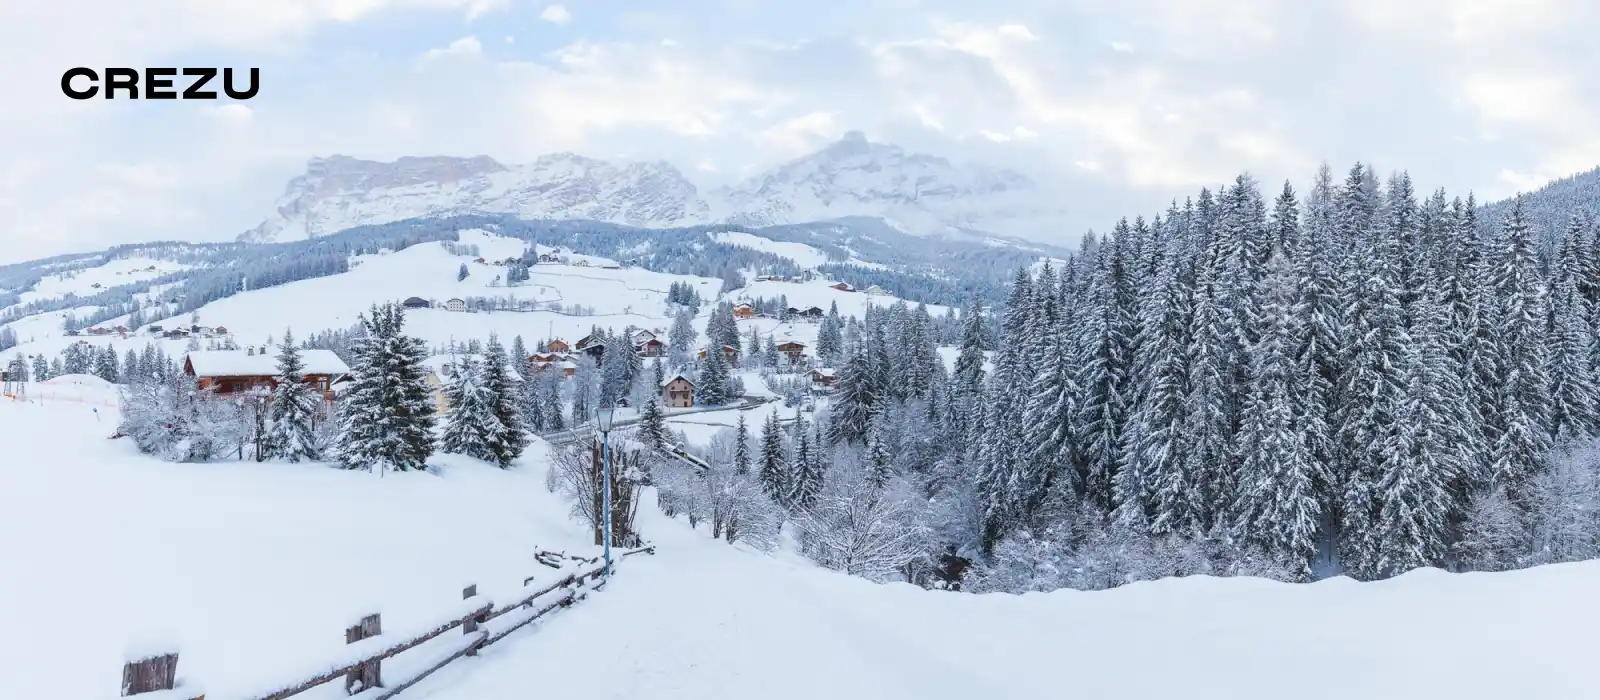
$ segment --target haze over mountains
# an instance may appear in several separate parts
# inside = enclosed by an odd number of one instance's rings
[[[587,219],[644,227],[667,227],[720,223],[756,226],[813,222],[851,216],[877,217],[904,233],[953,237],[1061,238],[1057,222],[1065,210],[1033,180],[1018,172],[976,164],[956,164],[937,156],[907,152],[898,146],[872,142],[853,130],[825,148],[729,186],[702,192],[674,166],[664,161],[610,162],[571,153],[550,154],[525,165],[505,165],[489,157],[408,157],[385,163],[338,155],[310,160],[306,172],[290,181],[275,210],[260,225],[238,237],[243,242],[285,241],[325,235],[356,226],[386,223],[415,217],[470,213],[509,214],[528,219]]]

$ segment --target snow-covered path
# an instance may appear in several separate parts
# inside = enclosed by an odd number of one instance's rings
[[[954,666],[932,673],[924,653],[901,653],[906,644],[873,624],[857,624],[839,611],[836,601],[772,573],[783,562],[750,560],[752,555],[710,541],[656,515],[659,553],[623,561],[609,587],[534,631],[485,650],[479,662],[454,664],[407,693],[415,700],[458,700],[519,697],[535,690],[542,696],[619,700],[758,698],[777,700],[847,697],[890,698],[985,697],[986,683]]]

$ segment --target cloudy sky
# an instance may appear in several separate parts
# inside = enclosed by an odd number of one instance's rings
[[[1248,170],[1264,182],[1305,181],[1324,160],[1341,169],[1358,160],[1410,171],[1419,184],[1496,199],[1600,163],[1600,54],[1590,43],[1600,26],[1600,3],[1583,0],[997,0],[978,3],[947,0],[566,0],[559,4],[522,0],[0,0],[0,262],[150,239],[224,240],[258,223],[309,156],[339,153],[382,160],[405,155],[486,155],[517,163],[557,150],[611,158],[666,158],[699,183],[717,185],[817,148],[851,128],[910,149],[1017,168],[1062,191],[1078,220],[1059,234],[1065,244],[1123,214],[1159,212],[1167,201]],[[248,102],[70,100],[59,92],[61,74],[76,66],[259,66],[261,93]]]

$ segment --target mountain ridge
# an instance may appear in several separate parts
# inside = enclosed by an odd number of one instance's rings
[[[569,152],[549,153],[523,165],[507,165],[489,156],[405,156],[389,162],[334,155],[309,159],[305,172],[291,179],[266,220],[238,237],[239,242],[262,243],[323,236],[349,228],[421,217],[473,214],[508,214],[527,219],[581,219],[648,228],[725,224],[756,226],[786,225],[854,217],[878,218],[901,232],[922,236],[1017,239],[1063,212],[1036,202],[1049,200],[1032,178],[1012,170],[977,164],[956,165],[947,159],[868,140],[861,131],[851,131],[819,150],[786,162],[736,183],[703,191],[665,160],[607,161]]]

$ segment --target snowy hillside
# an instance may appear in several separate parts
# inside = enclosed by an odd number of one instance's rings
[[[421,700],[476,700],[527,696],[729,700],[1051,698],[1241,700],[1384,698],[1423,700],[1596,697],[1590,638],[1600,619],[1592,600],[1600,575],[1594,562],[1505,573],[1454,575],[1426,569],[1374,584],[1337,579],[1306,585],[1198,576],[1136,584],[1109,591],[971,595],[873,583],[816,567],[788,550],[769,555],[728,545],[661,513],[646,494],[639,527],[659,553],[622,562],[612,585],[588,600],[469,659],[453,663],[400,697]],[[545,490],[546,451],[538,444],[509,472],[449,456],[433,458],[437,473],[377,474],[280,463],[170,464],[139,455],[126,440],[105,440],[116,412],[91,413],[82,402],[0,402],[0,534],[8,575],[0,578],[0,617],[14,632],[0,642],[9,670],[0,676],[0,698],[113,698],[125,650],[166,644],[183,650],[179,675],[202,684],[211,699],[239,698],[313,669],[343,647],[342,626],[363,614],[381,610],[385,631],[403,635],[454,610],[463,584],[502,598],[528,575],[551,573],[531,560],[534,548],[590,552],[564,501]],[[299,698],[345,697],[336,682]]]
[[[224,328],[228,339],[241,346],[256,346],[279,339],[287,328],[303,339],[318,331],[349,329],[373,304],[421,298],[433,307],[408,310],[405,330],[434,347],[498,334],[506,341],[519,334],[531,345],[540,339],[560,338],[573,342],[597,326],[619,329],[629,325],[664,331],[672,324],[665,301],[669,287],[678,281],[692,285],[704,300],[717,300],[720,279],[653,272],[598,256],[564,253],[567,262],[531,266],[529,280],[511,288],[503,283],[509,268],[488,262],[522,255],[526,242],[478,230],[462,230],[453,245],[476,247],[477,257],[450,252],[446,242],[426,242],[393,252],[354,256],[346,272],[236,293],[167,318],[152,309],[128,335],[67,335],[61,324],[68,313],[84,317],[97,307],[81,307],[26,316],[3,326],[14,331],[20,343],[13,349],[0,351],[0,366],[15,354],[56,356],[68,345],[81,342],[115,348],[120,355],[154,341],[170,354],[180,355],[188,340],[163,339],[146,332],[150,326],[173,327],[195,325]],[[837,291],[820,279],[809,282],[753,282],[727,296],[733,302],[787,296],[791,305],[827,308],[836,302],[842,315],[863,315],[868,305],[888,306],[898,298]],[[743,338],[754,324],[763,336],[815,344],[817,324],[753,318],[739,323]],[[101,278],[121,279],[120,284],[135,284],[116,272],[135,264],[141,271],[155,262],[115,260],[79,271],[72,280],[53,283],[52,290]],[[446,301],[455,299],[488,298],[530,305],[527,310],[456,312],[445,309]],[[802,246],[755,239],[769,244],[803,257]],[[109,328],[128,323],[126,314],[97,324]],[[712,306],[705,306],[698,324],[704,330]],[[929,306],[930,314],[943,315],[946,307]],[[469,276],[458,280],[463,264]],[[540,253],[554,249],[539,245]]]
[[[357,256],[348,272],[234,294],[173,318],[149,316],[141,327],[189,325],[192,315],[200,326],[223,327],[239,346],[258,345],[280,338],[287,327],[303,338],[317,331],[347,329],[374,304],[417,297],[434,303],[436,307],[409,310],[406,331],[432,345],[486,338],[492,331],[507,339],[520,334],[530,343],[542,338],[564,338],[570,342],[587,334],[593,326],[665,328],[670,321],[665,308],[666,289],[675,282],[691,283],[704,298],[715,298],[719,280],[657,273],[638,268],[605,269],[609,261],[592,256],[570,255],[568,264],[538,265],[530,268],[530,279],[518,287],[505,287],[503,281],[508,269],[447,251],[441,242],[419,244],[393,253]],[[13,351],[0,353],[0,362],[14,353],[54,355],[69,344],[82,340],[98,346],[111,345],[121,354],[153,341],[165,345],[168,353],[180,353],[187,340],[158,340],[136,328],[125,339],[119,335],[92,337],[66,335],[59,324],[64,311],[26,317],[12,324],[21,343]],[[521,256],[525,242],[471,230],[461,232],[461,244],[474,246],[485,261]],[[472,297],[506,298],[533,304],[539,310],[462,313],[445,310],[447,300]],[[126,322],[124,316],[100,324],[112,327]],[[460,266],[465,265],[470,275],[458,281]],[[83,276],[104,274],[94,268]]]
[[[585,219],[648,227],[667,227],[724,222],[758,226],[810,222],[854,216],[876,217],[907,233],[963,236],[979,232],[1036,237],[1050,233],[1061,209],[1027,177],[1014,172],[978,165],[959,166],[937,156],[909,153],[894,145],[871,142],[854,130],[833,144],[733,186],[704,193],[666,162],[611,163],[568,153],[547,155],[528,165],[508,166],[489,158],[421,157],[382,163],[341,156],[312,159],[305,173],[290,182],[273,212],[259,225],[239,237],[246,242],[283,241],[330,234],[345,229],[418,217],[466,213],[498,213],[533,219]]]

